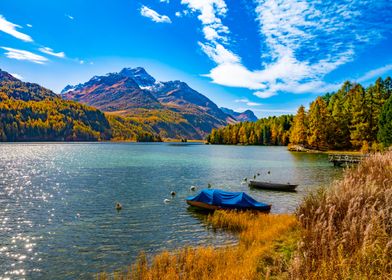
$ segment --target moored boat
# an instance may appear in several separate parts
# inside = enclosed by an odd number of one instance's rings
[[[262,189],[272,190],[281,191],[295,191],[295,190],[298,185],[296,184],[291,184],[289,183],[285,184],[279,183],[275,183],[259,181],[250,181],[249,183],[249,187],[257,188]]]
[[[229,192],[216,189],[205,189],[195,196],[188,197],[186,200],[187,204],[202,209],[212,211],[220,209],[252,210],[256,211],[269,212],[271,208],[271,205],[259,202],[254,199],[250,196],[243,192]]]

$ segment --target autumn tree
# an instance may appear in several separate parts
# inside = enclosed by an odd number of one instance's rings
[[[392,145],[392,96],[390,96],[384,105],[381,112],[378,125],[379,125],[378,138],[379,141],[384,144],[384,146],[388,147],[388,146]]]
[[[305,107],[301,105],[298,110],[296,115],[293,120],[293,124],[290,135],[290,143],[292,144],[305,146],[307,143],[307,123],[306,118]]]
[[[326,125],[328,116],[327,115],[326,102],[319,96],[315,101],[311,103],[308,116],[308,123],[309,131],[307,139],[308,145],[317,149],[324,149],[328,147],[327,138],[327,134],[328,130]]]

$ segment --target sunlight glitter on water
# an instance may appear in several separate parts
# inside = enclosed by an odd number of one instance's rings
[[[110,271],[130,264],[142,249],[150,254],[187,245],[207,245],[222,246],[235,243],[237,239],[229,233],[209,230],[204,221],[205,216],[188,210],[185,200],[187,196],[194,194],[189,188],[194,185],[200,188],[209,184],[231,191],[246,191],[257,199],[272,204],[274,213],[293,211],[300,200],[309,190],[321,184],[326,184],[339,175],[339,171],[330,166],[323,156],[290,154],[283,148],[190,145],[183,147],[164,144],[49,144],[0,144],[0,245],[0,279],[9,278],[63,279],[90,278],[98,271]],[[299,191],[294,194],[275,193],[251,190],[245,185],[241,185],[242,178],[251,177],[256,171],[265,175],[270,169],[271,173],[269,180],[288,180],[300,183]],[[123,210],[118,213],[113,207],[118,200],[123,204]],[[162,201],[170,196],[171,191],[178,193],[167,205]]]

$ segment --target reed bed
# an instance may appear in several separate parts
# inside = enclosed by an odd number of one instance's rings
[[[385,154],[376,154],[366,160],[355,169],[346,170],[343,179],[334,183],[328,190],[324,189],[306,198],[297,211],[297,216],[302,228],[302,240],[292,264],[291,273],[291,278],[296,279],[392,279],[392,151]]]
[[[156,256],[149,262],[145,254],[141,254],[135,264],[126,271],[115,272],[112,276],[105,273],[98,274],[97,279],[136,279],[140,280],[151,279],[225,279],[252,279],[273,278],[277,275],[281,275],[288,270],[289,263],[297,238],[297,221],[293,215],[267,215],[258,213],[217,211],[212,215],[208,216],[207,223],[214,229],[220,230],[222,229],[231,231],[239,236],[239,245],[220,248],[206,247],[185,247],[173,253],[165,251]]]

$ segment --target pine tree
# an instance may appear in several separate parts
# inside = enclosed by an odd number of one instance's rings
[[[318,149],[323,149],[328,148],[327,138],[327,134],[328,130],[326,125],[327,121],[327,113],[326,104],[324,100],[319,96],[315,101],[311,103],[309,112],[308,117],[308,123],[309,131],[307,140],[309,146]]]
[[[388,98],[388,99],[384,105],[381,112],[379,120],[379,124],[378,139],[380,142],[384,144],[384,146],[389,147],[392,143],[392,96]]]
[[[293,124],[290,135],[290,143],[294,144],[295,145],[302,145],[302,146],[306,145],[307,141],[307,125],[306,120],[305,107],[301,105],[298,110],[296,116],[294,117]]]
[[[358,149],[366,142],[371,141],[370,127],[370,123],[371,115],[369,105],[370,105],[364,89],[361,85],[357,84],[353,88],[350,92],[350,95],[352,95],[351,110],[350,109],[351,114],[350,135],[350,141],[354,148]]]

